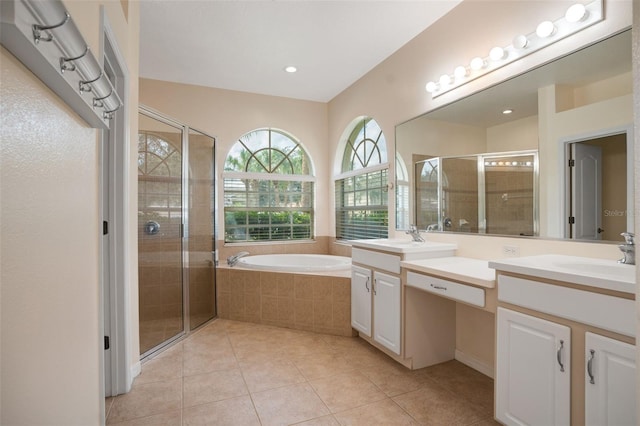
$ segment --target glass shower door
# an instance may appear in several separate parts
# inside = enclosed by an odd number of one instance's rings
[[[194,329],[216,316],[215,291],[215,267],[214,263],[215,249],[215,200],[214,169],[215,161],[214,138],[189,128],[188,135],[188,224],[188,305],[189,331]]]
[[[182,242],[183,223],[182,164],[182,147],[183,129],[143,114],[139,114],[138,155],[138,225],[140,352],[143,356],[184,333],[183,265]]]

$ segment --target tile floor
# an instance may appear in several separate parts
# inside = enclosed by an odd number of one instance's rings
[[[498,424],[492,419],[493,405],[493,380],[455,361],[413,371],[404,368],[359,338],[340,337],[227,320],[215,320],[178,344],[143,365],[141,374],[135,381],[131,393],[106,399],[107,424],[132,426],[253,425],[471,425],[483,426]]]

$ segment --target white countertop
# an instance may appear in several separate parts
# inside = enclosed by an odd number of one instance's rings
[[[418,253],[431,253],[441,251],[453,251],[457,249],[457,244],[443,243],[427,241],[421,242],[412,241],[411,239],[389,238],[387,239],[375,239],[351,240],[350,244],[354,247],[373,249],[396,253],[406,254],[409,253],[413,254]]]
[[[421,260],[402,261],[401,266],[412,271],[425,273],[436,276],[451,279],[486,288],[494,288],[496,283],[495,278],[495,271],[489,267],[488,261],[481,260],[455,256]]]
[[[635,265],[620,264],[613,260],[561,255],[540,255],[498,260],[489,262],[489,267],[501,271],[514,273],[599,288],[635,294],[636,290],[635,278]]]

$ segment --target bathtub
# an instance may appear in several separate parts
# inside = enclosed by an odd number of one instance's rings
[[[351,258],[342,256],[311,254],[269,254],[267,255],[255,255],[243,257],[237,262],[236,266],[249,269],[274,271],[283,272],[314,272],[337,271],[346,271],[351,269]]]

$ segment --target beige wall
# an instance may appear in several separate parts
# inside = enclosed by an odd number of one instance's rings
[[[1,356],[2,362],[0,423],[10,425],[62,424],[67,425],[93,425],[103,422],[102,373],[100,366],[102,326],[100,322],[101,297],[99,283],[99,233],[101,218],[99,210],[99,132],[89,127],[4,48],[0,51],[2,114],[1,139],[1,243],[2,257],[1,280]],[[100,58],[101,4],[116,35],[129,72],[131,85],[128,101],[137,105],[138,43],[138,5],[131,2],[126,23],[120,1],[96,2],[64,1],[67,7],[93,52]],[[129,275],[129,296],[133,299],[132,310],[126,314],[131,320],[130,346],[137,352],[137,260],[133,255]],[[132,136],[138,133],[134,107],[129,116]],[[135,232],[126,245],[129,253],[136,253]],[[135,192],[133,187],[129,205],[136,206]],[[135,155],[131,155],[131,171],[135,174]],[[130,222],[135,224],[135,209],[131,209]],[[130,361],[132,366],[138,362],[137,353]]]
[[[630,1],[605,1],[607,20],[577,34],[439,97],[434,101],[424,89],[426,82],[444,73],[450,73],[461,62],[487,51],[497,43],[506,44],[523,29],[532,30],[543,20],[562,15],[571,2],[509,1],[497,1],[467,0],[375,68],[329,103],[329,130],[330,156],[334,159],[344,127],[357,115],[369,115],[376,119],[387,137],[390,153],[395,149],[394,127],[398,124],[486,87],[594,41],[605,37],[631,25]],[[428,238],[440,241],[459,243],[458,255],[486,259],[504,258],[503,245],[519,246],[521,256],[548,253],[560,253],[616,259],[620,254],[613,244],[594,244],[523,238],[513,238],[443,234],[431,234]],[[457,313],[457,350],[490,369],[493,365],[493,317],[489,315],[474,315],[461,308]],[[472,338],[463,331],[471,329],[486,333],[485,346],[478,346],[477,336]],[[390,217],[391,229],[396,225]]]
[[[316,180],[316,236],[329,236],[329,228],[325,217],[332,214],[324,200],[332,198],[326,180],[329,170],[327,144],[327,105],[323,103],[269,96],[146,79],[140,79],[140,103],[199,130],[210,134],[216,137],[217,168],[216,173],[220,186],[224,161],[230,148],[244,134],[255,129],[269,127],[285,130],[298,139],[311,156],[314,165]],[[220,212],[218,236],[224,235],[224,223]],[[219,194],[223,194],[219,186]]]

